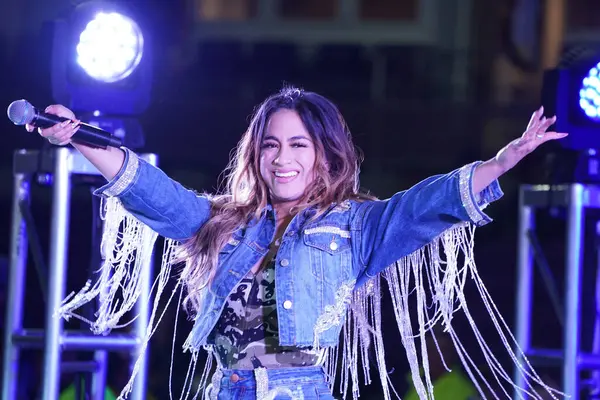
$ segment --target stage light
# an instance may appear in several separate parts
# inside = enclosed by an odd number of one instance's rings
[[[54,21],[53,27],[52,68],[51,72],[53,97],[56,102],[64,104],[80,114],[97,112],[102,116],[138,116],[146,110],[150,102],[152,79],[152,62],[151,39],[143,13],[121,3],[112,3],[104,1],[89,1],[77,6],[66,18]]]
[[[579,45],[566,49],[561,58],[559,65],[553,69],[545,71],[542,95],[542,101],[547,117],[554,114],[558,117],[556,124],[549,129],[561,132],[566,132],[570,135],[558,142],[563,149],[550,147],[546,166],[549,183],[600,183],[600,48],[587,45]]]
[[[580,96],[579,105],[586,115],[592,120],[600,122],[600,81],[599,74],[600,62],[590,69],[587,75],[583,80],[579,96]]]
[[[566,51],[557,67],[553,69],[545,71],[542,95],[542,102],[546,110],[546,115],[556,114],[557,118],[556,126],[550,129],[569,133],[568,138],[559,141],[565,148],[578,151],[587,152],[591,149],[600,150],[600,52],[597,48],[586,46],[577,46]]]
[[[139,64],[143,54],[143,35],[138,25],[129,17],[116,13],[106,13],[100,12],[87,25],[80,35],[78,44],[76,48],[78,64],[93,78],[108,83],[119,81],[129,76]]]

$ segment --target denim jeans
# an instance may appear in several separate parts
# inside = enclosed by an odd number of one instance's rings
[[[218,369],[213,376],[211,386],[207,389],[208,399],[227,400],[317,400],[321,399],[334,400],[325,378],[325,373],[321,367],[298,367],[296,368],[266,369],[262,368],[253,370],[238,370]]]

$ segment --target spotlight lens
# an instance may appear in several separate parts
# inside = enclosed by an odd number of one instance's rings
[[[586,76],[583,80],[579,94],[579,104],[584,113],[591,119],[600,123],[600,62],[595,67],[591,68]]]
[[[77,62],[92,78],[105,82],[115,82],[123,79],[130,75],[140,63],[143,52],[143,38],[140,28],[132,19],[117,13],[98,13],[94,19],[88,23],[86,27],[80,35],[79,42],[77,46]]]

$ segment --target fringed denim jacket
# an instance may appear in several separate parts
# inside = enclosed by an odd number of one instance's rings
[[[474,171],[479,161],[443,175],[433,176],[386,200],[368,201],[346,201],[333,205],[322,215],[312,219],[313,211],[308,209],[295,216],[287,228],[276,256],[276,294],[280,345],[285,346],[324,348],[331,350],[325,368],[335,375],[338,346],[343,333],[344,393],[351,381],[353,395],[356,399],[359,356],[367,363],[366,350],[373,343],[386,399],[390,398],[381,333],[381,313],[380,276],[387,280],[403,344],[406,350],[417,392],[422,396],[432,388],[427,375],[423,381],[421,373],[428,366],[419,364],[414,338],[425,335],[431,323],[439,321],[451,332],[452,314],[464,303],[462,288],[466,277],[476,274],[472,252],[473,227],[488,224],[491,220],[483,211],[484,207],[503,196],[497,180],[476,195],[472,189]],[[191,238],[209,218],[211,207],[206,198],[172,180],[159,169],[145,162],[128,149],[123,168],[114,179],[95,192],[108,201],[106,223],[113,235],[123,221],[134,221],[176,243]],[[275,216],[272,207],[266,207],[258,218],[238,229],[220,252],[217,271],[212,285],[204,291],[202,309],[198,311],[194,327],[184,347],[194,352],[210,345],[208,338],[220,315],[227,297],[232,289],[266,253],[275,233]],[[416,292],[417,316],[409,314],[407,297]],[[63,316],[82,304],[73,300],[62,309]],[[420,329],[413,332],[410,321],[417,318]],[[118,247],[117,238],[104,245]],[[371,380],[366,366],[366,380]],[[135,234],[128,239],[135,242]]]

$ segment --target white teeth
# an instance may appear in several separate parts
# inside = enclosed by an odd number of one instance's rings
[[[279,172],[275,172],[275,176],[280,177],[292,177],[297,175],[299,173],[295,171],[289,171],[291,172],[283,173]]]

